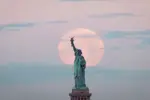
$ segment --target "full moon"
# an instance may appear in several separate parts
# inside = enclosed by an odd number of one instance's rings
[[[100,38],[100,36],[99,36],[94,32],[88,29],[82,28],[79,28],[69,31],[61,37],[61,39],[58,45],[58,49],[60,58],[63,63],[66,64],[72,65],[74,61],[74,54],[72,46],[71,48],[70,38],[73,37],[74,37],[74,41],[75,47],[82,50],[83,56],[84,56],[86,61],[86,65],[87,67],[96,66],[101,60],[103,56],[104,52],[104,44],[102,40]]]

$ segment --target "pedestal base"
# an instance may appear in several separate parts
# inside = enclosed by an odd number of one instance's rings
[[[86,89],[72,89],[72,93],[69,94],[70,98],[70,100],[90,100],[90,98],[92,94],[90,92],[89,94],[89,89],[88,88]]]

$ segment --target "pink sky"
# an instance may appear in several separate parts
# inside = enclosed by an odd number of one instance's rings
[[[96,14],[100,15],[114,13],[132,13],[136,16],[139,16],[137,17],[126,17],[123,21],[122,18],[117,17],[112,19],[99,19],[99,20],[103,25],[102,29],[130,29],[132,30],[135,29],[148,29],[150,25],[150,13],[149,11],[150,7],[149,5],[150,1],[148,0],[120,0],[92,1],[93,0],[87,1],[80,1],[76,2],[72,0],[72,2],[70,1],[63,2],[58,0],[10,0],[1,0],[0,7],[0,16],[1,14],[0,23],[3,24],[13,23],[24,22],[41,22],[51,20],[65,20],[70,21],[73,23],[77,23],[81,20],[85,20],[84,21],[88,20],[87,16],[90,15]],[[106,27],[107,24],[107,28]]]
[[[64,34],[73,29],[80,28],[87,28],[92,30],[97,33],[102,37],[106,32],[115,30],[126,31],[131,31],[131,35],[137,33],[132,33],[132,31],[142,31],[150,29],[150,5],[149,7],[150,1],[148,0],[110,0],[96,1],[92,0],[86,1],[73,1],[45,0],[1,0],[0,7],[0,26],[4,24],[30,23],[31,22],[35,25],[32,27],[26,27],[19,30],[21,31],[9,31],[7,27],[4,30],[0,31],[0,55],[3,55],[0,59],[0,64],[5,64],[13,62],[49,62],[54,59],[56,60],[53,62],[57,63],[56,59],[57,60],[60,60],[58,56],[57,47],[59,41],[61,37]],[[140,41],[132,39],[122,39],[110,40],[102,38],[106,47],[106,52],[102,60],[101,65],[107,66],[111,65],[116,66],[146,66],[146,67],[150,65],[149,61],[150,57],[145,52],[149,51],[149,49],[144,49],[144,51],[138,51],[131,52],[129,45],[131,46],[139,43]],[[115,52],[109,51],[107,53],[108,47],[115,46],[123,47],[123,51],[119,51]],[[57,23],[48,23],[48,21],[65,21],[68,22],[63,24]],[[98,16],[96,17],[90,17],[92,16]],[[140,63],[134,63],[138,61]],[[117,59],[112,59],[114,57]],[[120,60],[118,64],[118,59]],[[124,49],[129,48],[126,50]]]

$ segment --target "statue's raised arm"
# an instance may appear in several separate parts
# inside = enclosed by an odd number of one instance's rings
[[[72,37],[70,41],[71,41],[71,44],[75,53],[76,49],[76,48],[74,44],[74,37]]]

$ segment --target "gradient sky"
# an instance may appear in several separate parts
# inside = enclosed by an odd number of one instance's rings
[[[87,28],[94,31],[101,37],[104,42],[105,48],[105,53],[100,65],[105,67],[110,65],[113,67],[141,67],[148,68],[150,64],[150,56],[149,52],[150,48],[150,14],[149,10],[150,8],[148,0],[131,0],[93,0],[37,0],[12,0],[14,1],[6,0],[2,0],[0,4],[0,49],[0,64],[17,63],[19,62],[24,63],[38,63],[36,62],[47,63],[62,64],[59,58],[58,53],[57,46],[61,36],[70,30],[78,28]]]
[[[68,94],[73,86],[73,73],[71,67],[62,63],[59,57],[57,47],[61,37],[69,31],[78,28],[87,28],[97,33],[104,43],[104,55],[100,63],[95,67],[88,68],[86,71],[86,80],[91,92],[93,93],[92,100],[150,100],[150,71],[146,69],[150,69],[150,4],[150,0],[1,0],[0,5],[0,100],[53,100],[68,100],[69,98]],[[136,70],[127,70],[132,68]]]

